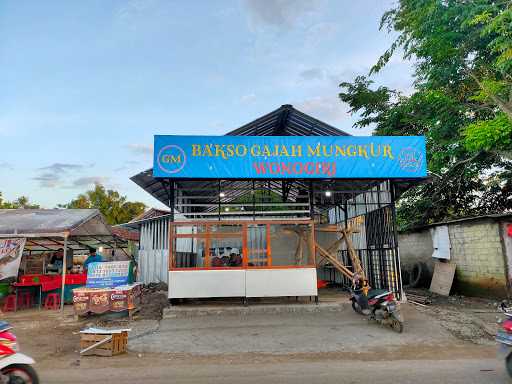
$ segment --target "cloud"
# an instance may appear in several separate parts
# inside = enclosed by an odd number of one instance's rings
[[[256,96],[254,93],[250,93],[250,94],[243,95],[240,99],[240,102],[243,104],[250,104],[256,101]]]
[[[41,173],[37,176],[32,178],[33,180],[38,181],[40,186],[44,188],[53,188],[58,186],[62,184],[62,177],[70,172],[74,172],[83,170],[86,166],[86,165],[67,163],[54,163],[50,165],[36,169]],[[89,164],[88,167],[94,166],[94,164]]]
[[[125,161],[122,166],[119,167],[114,169],[114,172],[119,172],[128,170],[132,169],[136,166],[140,165],[140,163],[139,161],[129,160],[130,161]]]
[[[47,173],[44,173],[39,176],[33,178],[33,180],[38,181],[41,187],[48,188],[53,188],[58,186],[61,182],[61,176],[55,173],[45,172]]]
[[[12,164],[7,162],[0,162],[0,169],[14,170],[14,168]]]
[[[297,23],[299,19],[316,12],[325,4],[325,0],[245,0],[244,3],[248,11],[251,23],[258,25],[267,25],[277,27],[290,27]]]
[[[73,171],[80,170],[84,168],[84,165],[65,163],[54,163],[54,164],[44,167],[38,169],[40,170],[47,171],[55,173],[64,173],[68,171]]]
[[[347,106],[340,101],[336,95],[332,96],[320,96],[305,100],[296,104],[296,108],[314,117],[332,124],[336,124],[336,122],[347,119],[349,115]]]
[[[326,75],[326,71],[322,69],[318,68],[310,68],[305,70],[304,70],[299,73],[299,77],[303,80],[308,81],[317,80],[321,80],[325,79]]]
[[[82,177],[77,179],[73,181],[72,186],[73,187],[86,187],[91,186],[97,184],[102,184],[106,183],[109,179],[108,177],[97,176],[94,176],[90,177]]]
[[[128,150],[134,154],[139,155],[152,156],[153,154],[153,145],[141,144],[129,144],[125,146]]]
[[[311,83],[318,86],[329,87],[333,92],[337,92],[339,84],[344,81],[352,81],[360,72],[356,69],[351,67],[341,68],[328,68],[312,67],[301,70],[298,74],[298,83]]]

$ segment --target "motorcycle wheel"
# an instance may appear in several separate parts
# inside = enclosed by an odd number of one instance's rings
[[[390,325],[393,330],[398,333],[402,333],[403,331],[403,322],[400,321],[393,317],[392,317],[390,321]]]
[[[8,384],[39,384],[39,380],[36,372],[30,365],[22,364],[14,364],[7,367],[2,370],[2,374],[10,378]]]
[[[361,308],[358,303],[354,300],[352,302],[352,307],[355,312],[362,315],[363,313]]]
[[[509,376],[510,377],[512,377],[512,353],[509,353],[505,360],[506,369]]]

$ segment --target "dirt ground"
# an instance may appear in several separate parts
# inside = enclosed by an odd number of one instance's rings
[[[425,307],[408,304],[403,306],[406,322],[405,334],[399,335],[376,324],[368,322],[348,309],[330,313],[312,313],[250,314],[236,317],[224,315],[162,319],[162,308],[167,304],[166,293],[155,289],[146,292],[143,308],[132,322],[118,318],[92,317],[75,322],[71,306],[66,306],[64,313],[34,309],[5,314],[6,319],[13,324],[23,352],[34,358],[43,383],[86,383],[114,378],[113,382],[136,383],[156,383],[179,382],[194,383],[207,382],[238,383],[242,374],[245,382],[312,382],[339,383],[342,376],[348,382],[374,382],[377,378],[372,370],[364,370],[370,363],[390,376],[380,377],[379,382],[429,382],[501,383],[507,381],[502,361],[496,357],[497,348],[490,332],[498,314],[493,302],[475,299],[456,298],[435,300],[432,305]],[[128,353],[113,358],[79,356],[79,329],[92,326],[131,327]],[[324,295],[323,303],[332,303],[347,297],[334,290]],[[354,367],[359,367],[359,374],[354,373]]]
[[[500,309],[501,300],[459,296],[442,296],[430,293],[427,289],[414,289],[407,292],[424,296],[430,298],[431,304],[425,306],[419,305],[414,305],[417,310],[430,316],[436,319],[442,326],[459,339],[468,341],[478,344],[487,345],[494,344],[494,338],[499,326],[499,322],[505,318],[504,314]]]

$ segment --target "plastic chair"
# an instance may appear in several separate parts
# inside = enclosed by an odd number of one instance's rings
[[[3,312],[15,311],[16,309],[16,295],[12,294],[11,294],[7,296],[6,297],[6,298],[2,308]]]
[[[32,296],[31,292],[20,292],[22,293],[18,293],[18,304],[17,302],[18,308],[31,308],[33,304]]]
[[[61,301],[60,299],[60,295],[57,293],[50,293],[46,296],[44,305],[45,309],[52,310],[59,310],[60,308]]]

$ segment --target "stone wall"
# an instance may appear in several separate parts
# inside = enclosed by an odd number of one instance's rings
[[[457,265],[455,279],[452,291],[466,295],[504,297],[507,293],[506,260],[500,235],[500,223],[490,219],[453,222],[448,224],[448,228],[451,246],[451,261]],[[434,264],[431,256],[433,251],[431,234],[428,228],[418,231],[399,234],[399,244],[401,261],[403,268],[408,268],[416,261],[423,261],[432,269]]]

